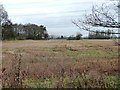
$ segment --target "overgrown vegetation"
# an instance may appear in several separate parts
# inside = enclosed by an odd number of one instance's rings
[[[4,87],[13,87],[32,88],[78,88],[119,88],[120,84],[119,76],[118,71],[118,46],[115,46],[112,40],[87,40],[83,40],[79,41],[71,40],[70,41],[64,40],[54,40],[40,41],[42,42],[37,41],[33,41],[29,40],[30,41],[8,41],[3,42],[3,69],[5,69],[3,73],[3,83]]]

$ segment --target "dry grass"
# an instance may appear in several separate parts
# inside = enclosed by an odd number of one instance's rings
[[[67,83],[72,81],[78,82],[78,81],[74,81],[79,79],[84,75],[84,77],[87,75],[93,79],[97,77],[97,78],[102,79],[100,78],[104,76],[102,75],[107,75],[107,76],[116,74],[118,71],[118,46],[115,46],[113,41],[111,40],[81,40],[76,41],[58,40],[37,41],[29,40],[25,40],[23,41],[7,41],[3,42],[3,52],[2,50],[3,56],[3,68],[5,69],[3,73],[4,73],[3,85],[6,87],[9,87],[8,83],[10,82],[10,78],[12,77],[11,73],[13,69],[13,64],[15,57],[16,51],[20,51],[19,52],[17,52],[22,54],[21,63],[21,67],[20,74],[22,78],[23,82],[25,86],[23,87],[34,87],[36,86],[30,84],[30,82],[28,86],[28,82],[30,79],[37,80],[43,80],[44,78],[48,78],[47,82],[50,82],[50,78],[52,83],[53,84],[48,84],[44,87],[75,87],[70,84]],[[90,85],[83,83],[84,81],[83,79],[82,85],[77,83],[76,87],[80,86],[83,87],[89,87]],[[43,84],[39,84],[40,87],[44,86]],[[95,87],[101,87],[100,85],[96,85]],[[75,77],[75,79],[74,80],[70,77]],[[77,79],[76,76],[80,76]],[[94,85],[91,84],[92,88]],[[38,82],[43,82],[44,81],[40,81]],[[33,82],[36,83],[38,83],[37,82]],[[95,84],[95,83],[96,82],[92,83]]]

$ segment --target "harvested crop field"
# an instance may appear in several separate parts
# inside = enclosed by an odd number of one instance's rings
[[[120,87],[120,81],[118,78],[118,46],[116,45],[115,44],[113,40],[18,40],[14,41],[3,41],[2,44],[2,64],[3,78],[2,76],[3,82],[3,87],[13,87],[34,88],[62,88],[60,87],[67,88],[96,88],[94,87],[101,88],[116,88]]]

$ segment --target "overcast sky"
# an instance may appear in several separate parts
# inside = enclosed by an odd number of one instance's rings
[[[76,26],[72,24],[72,20],[78,19],[82,18],[82,17],[85,12],[89,12],[91,10],[91,6],[97,4],[101,4],[106,2],[103,0],[69,0],[0,0],[0,4],[3,4],[4,7],[8,13],[9,17],[13,23],[20,23],[24,24],[29,23],[33,23],[39,25],[45,25],[49,34],[63,35],[67,36],[71,35],[75,35],[78,31],[79,32],[85,35],[86,37],[87,33],[83,31],[80,31]]]

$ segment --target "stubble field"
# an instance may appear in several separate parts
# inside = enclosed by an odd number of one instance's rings
[[[22,40],[18,41],[3,41],[2,44],[2,71],[3,87],[17,87],[19,86],[25,88],[62,88],[60,87],[67,88],[96,88],[94,87],[101,88],[116,88],[120,87],[120,81],[118,78],[118,46],[111,40],[58,40],[35,40],[37,41],[29,40]]]

